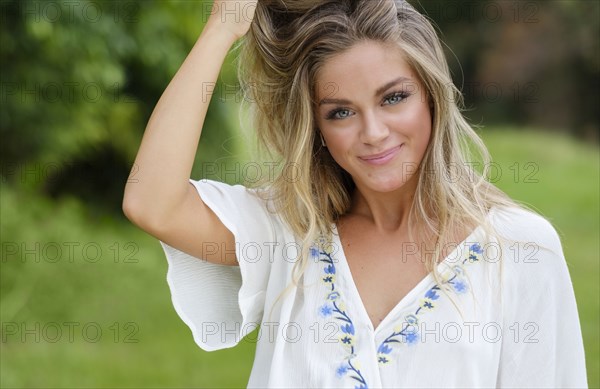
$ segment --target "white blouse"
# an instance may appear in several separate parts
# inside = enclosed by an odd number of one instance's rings
[[[162,242],[169,265],[167,278],[176,312],[191,329],[195,341],[203,350],[210,351],[233,347],[259,326],[255,358],[248,387],[374,388],[493,387],[587,388],[584,350],[574,291],[558,235],[550,223],[540,216],[519,209],[493,210],[488,217],[506,241],[484,240],[482,227],[476,229],[437,267],[444,276],[443,289],[436,285],[432,273],[425,277],[399,302],[378,326],[374,328],[356,287],[337,234],[333,234],[333,243],[320,239],[311,250],[311,259],[302,279],[302,288],[294,288],[276,304],[269,319],[269,310],[282,290],[291,282],[291,271],[297,256],[299,245],[289,227],[250,189],[209,180],[191,181],[203,200],[234,235],[239,267],[215,264],[193,257]]]

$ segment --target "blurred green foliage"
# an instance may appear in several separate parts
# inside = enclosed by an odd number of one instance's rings
[[[146,124],[157,101],[193,45],[209,15],[211,0],[76,1],[2,0],[0,4],[1,113],[0,120],[2,181],[27,185],[31,189],[54,198],[70,194],[119,216],[122,192]],[[468,110],[465,114],[476,124],[516,124],[569,132],[587,140],[598,142],[598,118],[600,70],[598,39],[600,32],[599,3],[590,1],[477,1],[454,1],[428,0],[411,2],[438,26],[455,81],[463,90]],[[223,69],[208,115],[194,170],[195,177],[204,176],[208,169],[202,164],[226,158],[236,159],[244,142],[234,130],[237,126],[237,115],[233,109],[240,100],[232,54]]]
[[[529,125],[548,130],[567,132],[581,138],[598,142],[600,132],[597,109],[600,104],[599,86],[600,82],[600,2],[583,0],[565,1],[531,1],[489,0],[477,1],[419,0],[410,2],[430,18],[439,29],[440,37],[446,45],[445,49],[455,84],[461,87],[469,111],[465,114],[472,122],[501,125]]]
[[[0,121],[2,179],[55,197],[64,194],[75,195],[95,205],[107,208],[119,215],[122,192],[145,127],[154,106],[198,37],[210,9],[198,1],[61,1],[1,0],[0,55],[2,63],[2,101]],[[219,101],[212,104],[205,126],[213,130],[204,132],[197,163],[215,160],[226,152],[222,146],[231,137],[236,126],[232,126],[232,115],[228,105]],[[223,69],[216,94],[222,93],[223,85],[235,84],[235,68],[228,63]]]

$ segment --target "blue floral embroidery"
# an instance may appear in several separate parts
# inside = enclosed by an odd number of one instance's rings
[[[313,246],[313,247],[310,248],[310,253],[311,257],[315,258],[319,256],[319,252],[318,248],[317,248]]]
[[[441,295],[437,294],[441,287],[435,285],[427,291],[423,297],[419,302],[419,306],[414,313],[405,316],[403,324],[394,328],[394,332],[381,343],[377,351],[377,360],[380,365],[388,365],[391,361],[390,355],[393,351],[392,344],[405,343],[409,345],[415,345],[420,339],[420,334],[418,330],[419,320],[418,315],[436,308],[437,301]],[[479,243],[476,243],[469,246],[468,256],[458,265],[453,267],[454,276],[444,281],[443,284],[450,284],[455,292],[459,294],[464,294],[468,289],[467,281],[463,278],[464,272],[463,264],[479,262],[483,251]]]
[[[461,280],[457,280],[457,281],[453,283],[453,288],[457,293],[462,294],[466,292],[467,290],[467,286],[465,282]]]
[[[341,377],[347,373],[348,368],[347,364],[343,363],[345,364],[340,365],[336,371],[336,375],[339,377]]]
[[[326,304],[322,306],[321,306],[319,310],[319,312],[320,316],[325,317],[331,316],[333,311],[333,308],[330,306]]]
[[[346,312],[341,293],[335,289],[335,282],[336,268],[332,256],[331,245],[323,245],[324,249],[320,250],[316,247],[312,247],[310,252],[313,257],[326,264],[323,269],[324,273],[321,279],[329,291],[326,295],[326,303],[318,308],[318,314],[322,317],[329,317],[335,314],[335,319],[341,321],[339,327],[342,334],[339,338],[339,342],[347,349],[349,354],[345,358],[344,362],[336,369],[336,376],[340,378],[344,377],[348,374],[357,384],[354,388],[367,389],[368,385],[360,370],[360,366],[354,352],[355,338],[355,328],[352,321]],[[320,238],[320,243],[325,243],[324,239]]]
[[[322,280],[326,283],[331,283],[333,286],[333,284],[335,281],[335,277],[332,275],[328,275],[322,278]]]
[[[439,296],[435,290],[431,289],[425,294],[425,297],[430,299],[432,300],[436,300]]]

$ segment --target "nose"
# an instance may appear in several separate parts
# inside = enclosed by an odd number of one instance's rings
[[[389,135],[389,131],[388,127],[385,122],[372,111],[364,113],[364,118],[363,129],[361,132],[361,141],[366,144],[375,145],[382,143]]]

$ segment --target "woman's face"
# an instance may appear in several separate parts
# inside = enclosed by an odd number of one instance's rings
[[[426,92],[414,73],[402,56],[400,49],[371,41],[359,43],[327,61],[318,73],[316,83],[316,121],[331,155],[338,164],[351,175],[359,190],[363,191],[388,192],[398,189],[411,179],[417,180],[416,171],[420,164],[430,139],[432,120]]]

